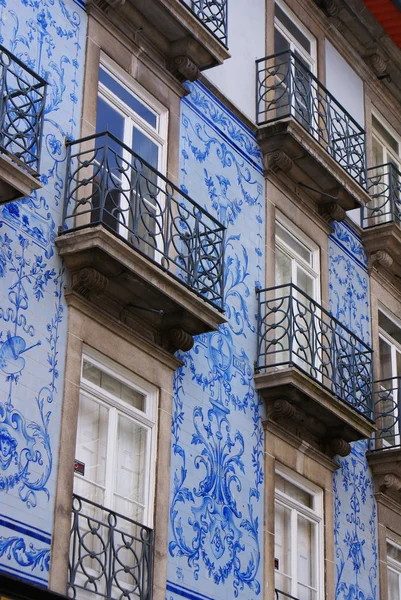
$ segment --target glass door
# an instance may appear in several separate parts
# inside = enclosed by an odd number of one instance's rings
[[[380,375],[379,404],[376,408],[380,416],[379,430],[385,446],[400,446],[400,402],[401,388],[400,384],[401,376],[401,328],[385,314],[379,311],[379,343]]]
[[[284,116],[289,113],[307,130],[313,129],[314,93],[310,74],[315,72],[316,65],[315,54],[316,43],[314,37],[303,26],[287,7],[275,3],[275,12],[274,51],[276,54],[288,51],[288,54],[284,54],[277,58],[276,93],[277,117]]]

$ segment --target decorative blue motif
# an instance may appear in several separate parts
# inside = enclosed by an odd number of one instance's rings
[[[63,192],[65,165],[65,139],[78,136],[84,52],[81,42],[85,33],[85,13],[71,0],[0,0],[0,42],[49,83],[45,109],[40,180],[43,187],[28,198],[0,207],[0,486],[2,529],[0,540],[0,569],[47,586],[54,504],[56,460],[58,453],[62,385],[56,385],[63,376],[64,351],[66,342],[64,289],[64,271],[60,260],[55,253],[54,240],[61,218],[59,205]]]
[[[334,526],[336,569],[335,596],[336,600],[377,600],[377,571],[378,567],[376,511],[371,472],[368,467],[366,456],[368,440],[353,443],[349,457],[338,459],[340,468],[335,472],[333,484],[334,498]],[[333,223],[334,233],[329,240],[329,265],[330,307],[335,317],[346,324],[355,333],[369,344],[370,338],[370,319],[369,292],[366,254],[359,238],[346,223]]]
[[[256,348],[256,302],[254,289],[263,273],[263,176],[260,152],[253,135],[200,84],[188,84],[191,94],[182,101],[181,162],[181,187],[226,224],[224,291],[227,324],[214,333],[197,337],[193,349],[181,356],[184,364],[176,373],[174,389],[172,482],[170,507],[169,578],[167,589],[187,598],[209,599],[235,596],[247,600],[260,594],[262,574],[262,534],[263,433],[261,425],[261,403],[253,384],[253,364]]]

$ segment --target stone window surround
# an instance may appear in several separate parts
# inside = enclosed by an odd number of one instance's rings
[[[174,372],[182,363],[176,358],[125,327],[120,322],[98,309],[94,311],[92,305],[74,292],[70,292],[65,295],[68,306],[68,326],[63,401],[61,421],[52,550],[49,586],[51,590],[65,594],[68,568],[69,536],[71,523],[71,502],[73,487],[75,449],[79,399],[81,362],[84,346],[91,347],[145,380],[158,389],[159,399],[157,419],[157,447],[154,515],[154,561],[157,566],[153,575],[153,600],[165,600],[168,546],[168,504],[165,500],[169,497],[170,481],[171,428],[172,410],[172,393]]]
[[[398,545],[401,545],[401,525],[400,504],[380,493],[376,493],[375,497],[377,504],[378,530],[378,545],[379,567],[379,598],[388,598],[388,584],[387,561],[387,541],[392,541]]]
[[[338,466],[333,460],[286,431],[285,429],[272,422],[264,421],[265,435],[265,460],[264,464],[265,480],[265,500],[264,513],[265,517],[264,530],[264,588],[262,592],[264,600],[275,600],[274,567],[274,512],[275,490],[275,471],[278,466],[285,467],[319,488],[323,490],[323,508],[324,528],[323,532],[324,544],[324,597],[328,599],[334,598],[335,565],[334,546],[334,508],[333,475]]]
[[[107,19],[103,14],[92,5],[89,12],[86,45],[86,63],[84,79],[82,113],[81,136],[85,137],[96,133],[96,111],[98,91],[98,72],[102,55],[111,59],[121,71],[140,85],[151,96],[168,111],[167,152],[167,162],[166,175],[173,183],[178,184],[180,113],[180,101],[188,92],[172,75],[164,70],[133,41],[127,37],[113,25]]]

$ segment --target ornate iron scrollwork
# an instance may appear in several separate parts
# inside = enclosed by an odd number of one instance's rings
[[[389,163],[373,167],[367,170],[367,189],[371,197],[371,201],[363,210],[362,226],[366,228],[391,222],[401,225],[401,174],[394,164]]]
[[[258,333],[258,358],[256,372],[265,372],[270,368],[289,366],[298,368],[331,392],[339,399],[358,411],[368,418],[372,418],[372,350],[344,325],[295,285],[291,284],[257,291],[259,306]]]
[[[151,261],[219,310],[223,309],[224,226],[186,194],[132,151],[110,133],[101,133],[75,142],[68,143],[66,192],[64,205],[63,232],[101,224]]]
[[[213,34],[216,37],[227,47],[227,10],[228,0],[192,0],[190,6],[193,12],[196,16]]]
[[[70,542],[70,554],[68,578],[68,593],[73,598],[79,597],[78,589],[83,589],[87,592],[92,592],[94,598],[126,598],[130,600],[151,600],[151,591],[153,531],[143,525],[74,494],[72,510],[72,524]]]
[[[256,60],[256,117],[258,125],[268,124],[291,116],[311,135],[344,170],[364,188],[366,184],[366,133],[352,117],[310,71],[306,65],[290,50]]]
[[[0,151],[9,155],[11,159],[15,161],[34,175],[38,175],[39,167],[46,89],[46,82],[26,65],[2,46],[0,46],[0,82],[1,87],[0,98]]]

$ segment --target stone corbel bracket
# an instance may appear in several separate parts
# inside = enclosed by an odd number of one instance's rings
[[[92,293],[97,294],[105,290],[109,282],[108,278],[92,267],[85,267],[71,274],[71,286],[73,290],[85,298],[89,298]]]
[[[319,213],[325,221],[329,224],[332,220],[339,221],[345,220],[346,212],[336,201],[330,201],[332,202],[327,202],[323,204],[319,205]]]
[[[392,473],[389,473],[377,478],[376,483],[377,490],[383,493],[388,493],[391,495],[398,495],[401,491],[401,478],[396,475]]]
[[[178,350],[185,352],[191,350],[194,344],[194,340],[193,336],[183,329],[179,328],[173,328],[163,334],[162,339],[162,344],[165,349],[172,353],[176,352]]]
[[[378,250],[369,256],[368,265],[369,274],[374,267],[382,267],[387,270],[390,270],[394,262],[392,256],[384,250]]]
[[[294,165],[293,160],[282,150],[277,150],[270,153],[265,156],[265,170],[270,172],[276,173],[280,171],[284,173],[290,172]]]

